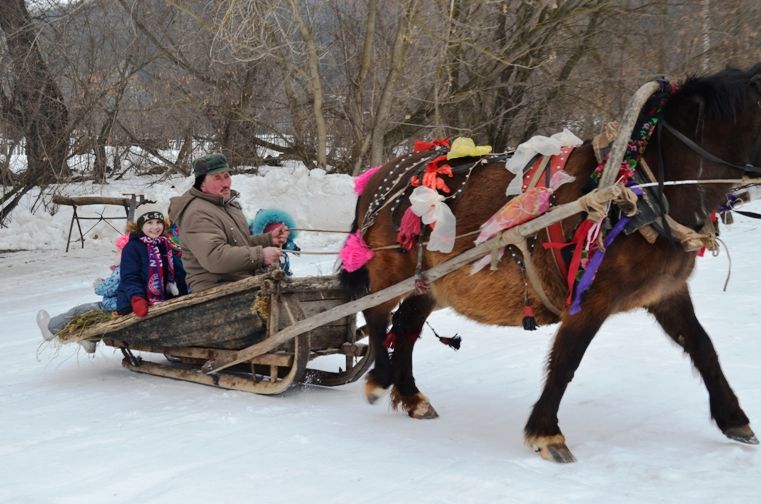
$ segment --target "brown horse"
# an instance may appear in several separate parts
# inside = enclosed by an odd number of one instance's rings
[[[376,357],[374,368],[368,375],[364,393],[371,404],[390,389],[393,407],[402,407],[414,419],[436,418],[437,413],[416,385],[412,370],[412,350],[427,317],[438,307],[448,307],[480,323],[519,326],[523,323],[526,292],[539,324],[560,323],[549,355],[544,390],[534,406],[524,430],[526,442],[546,459],[562,462],[575,461],[558,424],[558,410],[563,395],[596,332],[610,315],[643,306],[652,314],[665,331],[688,354],[708,389],[711,416],[726,437],[748,444],[758,444],[747,418],[723,373],[710,338],[696,318],[687,282],[695,264],[696,252],[686,252],[665,226],[652,244],[638,232],[620,235],[607,249],[590,289],[583,296],[579,313],[571,314],[567,308],[558,316],[540,302],[535,289],[527,285],[520,266],[506,254],[496,271],[483,270],[472,276],[467,265],[431,283],[430,291],[392,300],[363,311]],[[737,182],[669,186],[668,181],[723,179],[739,179],[746,174],[761,174],[761,63],[747,71],[728,69],[712,76],[687,78],[664,102],[656,127],[642,157],[661,182],[669,214],[676,222],[694,230],[701,229]],[[354,272],[342,272],[342,280],[359,294],[378,291],[416,274],[416,268],[428,269],[472,247],[474,236],[458,238],[451,254],[394,250],[400,214],[409,204],[404,187],[431,152],[421,152],[393,159],[371,177],[357,205],[355,228],[364,226],[364,239],[376,253],[366,266]],[[458,236],[474,231],[507,202],[505,190],[513,175],[505,169],[504,158],[485,156],[483,164],[472,158],[461,160],[459,164],[476,168],[459,170],[453,161],[454,177],[444,179],[452,190],[462,189],[448,203],[456,217]],[[597,165],[592,145],[588,141],[572,152],[565,170],[577,178],[554,192],[555,205],[575,200],[589,190],[590,176]],[[564,307],[568,289],[552,253],[540,245],[548,239],[542,231],[530,256],[547,297],[556,307]],[[562,222],[567,241],[584,217],[579,214]],[[383,344],[390,332],[396,337],[392,353]],[[394,314],[389,331],[390,314],[399,301],[403,301]],[[385,205],[384,195],[392,195]]]

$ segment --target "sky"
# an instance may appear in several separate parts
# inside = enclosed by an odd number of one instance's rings
[[[707,391],[687,358],[642,309],[610,318],[594,339],[561,404],[559,423],[578,462],[561,466],[543,460],[523,443],[522,429],[543,385],[545,359],[557,326],[543,326],[536,331],[479,325],[445,309],[435,312],[429,320],[440,335],[461,334],[464,343],[458,352],[438,343],[427,327],[415,350],[416,383],[441,416],[434,420],[414,420],[390,408],[387,397],[370,406],[363,397],[363,381],[331,388],[301,384],[276,397],[220,389],[131,372],[121,366],[121,352],[100,342],[92,357],[73,344],[43,343],[34,316],[42,307],[54,315],[75,304],[98,300],[91,288],[94,278],[107,274],[117,232],[102,222],[88,233],[83,249],[78,243],[65,252],[71,207],[30,209],[38,194],[31,192],[0,232],[0,360],[0,502],[17,503],[201,503],[234,501],[336,503],[612,503],[746,503],[760,500],[761,447],[738,444],[724,437],[709,417]],[[761,285],[757,264],[760,223],[740,216],[721,232],[731,255],[731,278],[727,292],[721,291],[730,263],[727,251],[700,259],[689,285],[699,319],[712,337],[726,375],[752,424],[761,417],[761,384],[758,293]],[[354,205],[351,179],[293,165],[263,171],[263,176],[237,175],[232,179],[248,216],[267,206],[291,211],[300,228],[349,229]],[[66,195],[141,193],[163,205],[190,186],[190,180],[142,177],[97,186],[85,183],[56,188]],[[294,257],[292,266],[297,276],[332,274],[335,254]],[[304,251],[335,253],[343,235],[305,232],[297,241]],[[336,364],[328,359],[310,365],[330,367]],[[88,206],[89,216],[103,210]],[[746,209],[761,211],[759,204]]]

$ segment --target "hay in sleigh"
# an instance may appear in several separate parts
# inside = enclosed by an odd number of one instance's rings
[[[70,322],[56,335],[59,340],[64,343],[78,341],[82,339],[82,335],[90,328],[101,323],[109,321],[115,318],[111,313],[100,310],[92,310],[78,315]]]

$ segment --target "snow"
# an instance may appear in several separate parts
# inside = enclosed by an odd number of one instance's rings
[[[430,322],[441,335],[462,334],[464,344],[458,353],[438,343],[426,327],[415,354],[416,382],[441,415],[437,420],[417,421],[390,409],[387,398],[371,406],[363,398],[362,381],[338,387],[299,386],[274,397],[228,391],[131,372],[121,367],[121,353],[100,344],[93,359],[74,345],[43,344],[33,318],[41,307],[55,315],[75,304],[95,300],[91,280],[106,273],[117,232],[102,222],[91,231],[82,249],[76,242],[67,253],[63,252],[72,209],[63,206],[53,215],[43,209],[28,214],[37,194],[29,194],[0,235],[0,250],[25,249],[0,253],[0,292],[2,376],[0,450],[0,503],[75,503],[86,502],[197,503],[233,501],[339,503],[429,502],[434,503],[536,502],[615,503],[746,503],[758,500],[757,476],[761,470],[761,448],[728,441],[710,420],[706,390],[687,358],[643,310],[612,317],[595,338],[563,400],[559,414],[560,424],[578,463],[559,466],[542,460],[522,443],[522,428],[542,388],[544,363],[556,326],[542,327],[535,332],[478,325],[444,309],[431,315]],[[721,291],[728,267],[727,253],[700,259],[690,285],[699,318],[713,339],[726,375],[750,420],[761,418],[760,341],[756,236],[761,224],[738,215],[736,224],[723,227],[722,239],[731,247],[732,277],[728,292]],[[270,205],[292,212],[299,226],[320,229],[349,229],[354,205],[350,178],[292,166],[264,171],[264,176],[235,176],[232,182],[248,215]],[[141,193],[163,205],[190,186],[190,179],[161,180],[143,177],[99,186],[84,184],[61,189],[66,195]],[[297,275],[331,273],[334,255],[308,255],[292,259]],[[337,251],[343,236],[306,233],[298,240],[304,251]]]

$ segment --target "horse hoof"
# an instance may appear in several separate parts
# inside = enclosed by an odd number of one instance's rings
[[[385,395],[389,392],[389,388],[384,388],[368,381],[365,384],[365,396],[369,404],[374,404],[379,399]]]
[[[438,418],[438,414],[431,404],[427,397],[423,394],[418,392],[413,395],[408,397],[403,396],[395,386],[391,394],[391,403],[394,411],[401,407],[407,412],[410,417],[417,419],[431,419]]]
[[[526,436],[526,443],[545,460],[560,463],[571,463],[577,461],[565,443],[565,437],[561,434],[557,434],[546,436]]]
[[[758,445],[759,441],[752,430],[749,425],[745,425],[745,426],[728,428],[723,432],[728,438],[742,443],[754,445]]]
[[[438,414],[434,408],[427,401],[419,404],[412,410],[408,411],[409,416],[416,419],[433,419],[438,418]]]
[[[536,450],[544,460],[546,460],[558,463],[571,463],[576,462],[576,460],[572,453],[564,443],[552,444],[539,448]]]

